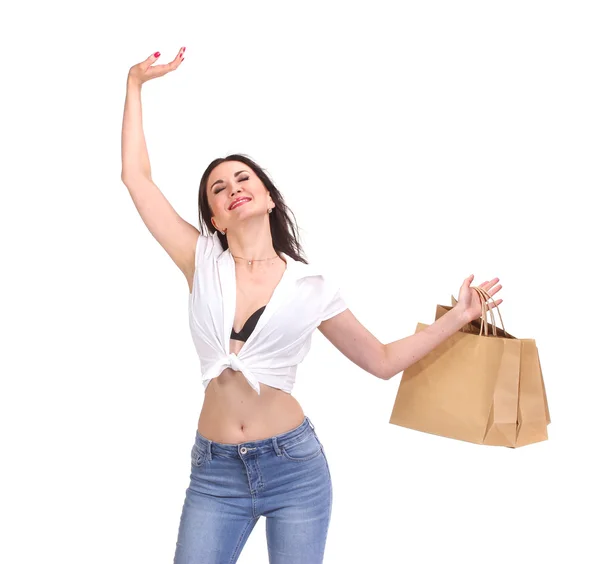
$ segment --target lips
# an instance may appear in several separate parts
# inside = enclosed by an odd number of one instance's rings
[[[233,208],[236,206],[238,206],[245,202],[250,201],[250,198],[246,197],[242,197],[242,198],[237,199],[230,205],[229,210],[235,209]]]

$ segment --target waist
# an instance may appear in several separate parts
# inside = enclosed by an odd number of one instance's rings
[[[240,454],[244,454],[248,453],[254,456],[264,453],[268,453],[272,452],[276,444],[279,449],[294,445],[305,440],[308,435],[315,435],[314,426],[308,417],[304,416],[301,422],[290,429],[262,439],[249,439],[242,441],[230,443],[225,443],[212,440],[199,432],[195,434],[195,445],[204,451],[209,451],[214,454],[236,458],[240,458]],[[244,449],[240,448],[243,446],[247,447]]]
[[[216,442],[235,443],[269,437],[288,430],[301,423],[304,417],[304,413],[298,401],[289,393],[262,383],[260,396],[253,390],[242,373],[226,368],[219,377],[211,380],[206,388],[204,400],[198,423],[198,432]]]

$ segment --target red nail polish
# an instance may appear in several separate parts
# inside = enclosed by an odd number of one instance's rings
[[[160,56],[160,52],[156,52],[154,55],[154,57],[158,57]]]

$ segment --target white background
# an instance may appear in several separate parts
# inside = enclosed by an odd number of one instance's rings
[[[384,382],[354,366],[316,330],[311,351],[299,369],[294,395],[313,422],[326,451],[333,478],[334,506],[324,562],[423,563],[598,562],[598,435],[597,292],[599,153],[598,17],[594,2],[520,2],[218,2],[30,3],[7,14],[3,37],[1,242],[2,339],[0,412],[2,432],[2,562],[171,563],[189,474],[190,451],[203,398],[199,362],[188,332],[186,279],[144,226],[121,179],[120,140],[127,71],[157,50],[167,63],[186,45],[185,60],[177,71],[142,86],[143,118],[154,180],[181,216],[198,228],[197,195],[201,174],[213,157],[245,152],[268,170],[296,217],[308,260],[325,260],[342,283],[345,300],[359,320],[385,344],[412,334],[418,322],[432,323],[437,303],[446,304],[472,272],[477,283],[499,276],[504,324],[512,335],[537,339],[552,417],[548,441],[518,449],[479,446],[408,430],[388,423],[401,375]],[[260,519],[240,557],[240,564],[267,563],[265,521]]]

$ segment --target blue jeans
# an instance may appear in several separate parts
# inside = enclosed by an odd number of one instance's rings
[[[324,450],[307,416],[301,425],[285,433],[265,439],[237,444],[214,443],[197,432],[191,452],[191,475],[183,506],[175,552],[174,564],[234,564],[238,559],[241,551],[260,516],[266,517],[266,534],[270,564],[322,564],[332,507],[332,481]]]

